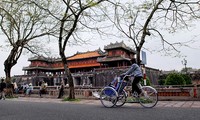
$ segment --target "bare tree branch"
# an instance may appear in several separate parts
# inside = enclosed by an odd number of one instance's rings
[[[5,0],[0,2],[0,17],[1,15],[0,22],[0,32],[4,34],[6,36],[10,46],[11,46],[11,50],[7,58],[4,63],[5,71],[7,81],[10,81],[10,75],[11,69],[17,62],[21,55],[24,50],[30,50],[32,53],[33,51],[36,53],[35,49],[31,49],[32,47],[28,45],[29,42],[43,36],[46,36],[54,34],[58,30],[56,25],[57,25],[56,19],[52,19],[52,16],[47,13],[49,12],[43,11],[45,10],[39,8],[36,4],[31,4],[34,2],[30,0],[21,0],[15,1]],[[41,5],[48,7],[48,2],[40,1],[42,3],[39,5],[43,6]]]

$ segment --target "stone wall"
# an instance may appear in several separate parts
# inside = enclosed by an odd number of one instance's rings
[[[165,88],[156,88],[156,89],[158,92],[159,100],[200,100],[200,86],[194,86],[192,87],[183,87],[169,88],[163,87]],[[92,99],[96,99],[95,98],[92,93],[95,92],[100,92],[102,88],[86,87],[75,87],[75,94],[76,98]],[[57,87],[53,86],[48,86],[47,89],[47,94],[52,97],[57,97],[59,91]],[[34,90],[33,94],[38,94],[39,90],[39,88],[37,85],[35,88],[34,86]],[[66,87],[64,91],[66,93],[63,95],[67,97],[69,94],[69,89]],[[131,87],[127,87],[126,91],[129,93],[128,95],[130,95],[131,92],[129,88]]]

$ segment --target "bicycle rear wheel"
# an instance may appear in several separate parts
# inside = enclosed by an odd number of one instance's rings
[[[127,97],[127,95],[125,91],[123,90],[118,96],[117,101],[115,105],[117,106],[115,107],[120,107],[124,105],[126,101]]]
[[[155,106],[157,104],[158,100],[158,95],[156,90],[150,86],[143,86],[142,88],[142,92],[139,97],[139,101],[142,106],[146,108],[151,108]]]
[[[110,87],[106,87],[101,91],[100,96],[100,100],[101,102],[104,106],[109,108],[114,106],[116,104],[117,100],[118,93],[117,92],[114,88]]]

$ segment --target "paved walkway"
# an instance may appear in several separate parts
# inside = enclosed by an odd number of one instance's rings
[[[7,100],[16,101],[23,101],[40,102],[46,102],[59,103],[63,103],[78,104],[82,104],[97,105],[101,105],[101,104],[100,100],[88,99],[82,99],[79,101],[72,102],[66,101],[62,101],[62,99],[48,98],[40,98],[24,97],[17,97],[19,98],[9,99]],[[155,106],[158,107],[173,107],[177,108],[176,107],[186,108],[190,107],[188,108],[200,108],[200,101],[159,101],[157,105]],[[127,103],[124,105],[133,106],[140,106],[140,104],[134,103]]]

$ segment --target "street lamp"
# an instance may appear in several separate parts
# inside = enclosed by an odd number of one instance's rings
[[[186,66],[187,64],[187,60],[184,58],[182,61],[182,63],[185,67],[185,72],[187,75],[187,70]]]

